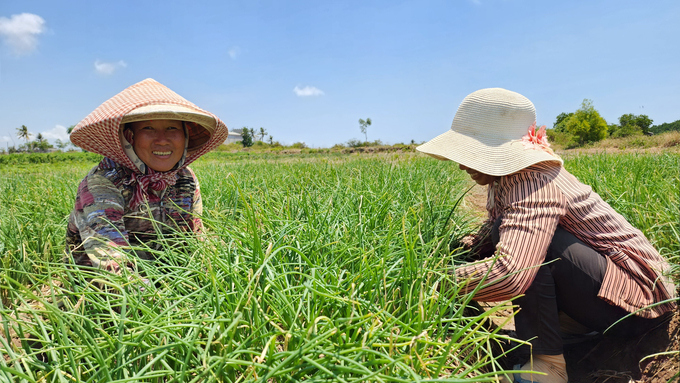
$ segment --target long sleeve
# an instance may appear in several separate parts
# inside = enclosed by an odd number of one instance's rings
[[[551,183],[549,177],[533,172],[505,176],[498,187],[501,193],[498,197],[502,206],[499,212],[503,218],[499,230],[500,240],[495,252],[500,255],[495,262],[491,259],[456,269],[456,276],[461,280],[468,280],[467,291],[473,290],[485,276],[484,285],[476,294],[474,298],[480,301],[497,301],[506,300],[523,293],[532,283],[537,271],[537,267],[543,262],[554,232],[561,218],[567,212],[567,201],[559,189]]]
[[[190,171],[195,183],[195,189],[192,200],[192,207],[191,212],[192,220],[191,224],[193,232],[198,234],[202,233],[204,229],[201,217],[203,213],[202,197],[201,194],[199,182],[194,173],[192,169],[186,168]]]
[[[80,238],[79,245],[71,244],[78,248],[70,248],[76,253],[84,253],[91,266],[119,273],[121,258],[125,258],[124,248],[129,246],[129,240],[123,217],[124,213],[125,200],[120,190],[109,180],[101,175],[90,174],[80,184],[78,188],[75,205],[69,220],[68,230],[69,234],[76,233]]]
[[[486,220],[480,227],[476,233],[468,235],[460,240],[464,249],[469,250],[471,259],[480,259],[485,258],[493,254],[494,248],[491,234],[494,222],[490,220]]]
[[[181,169],[178,174],[176,183],[161,191],[149,190],[150,198],[145,205],[132,208],[130,204],[133,187],[125,183],[131,179],[131,171],[105,158],[102,162],[87,175],[78,188],[75,205],[69,220],[66,236],[67,246],[76,264],[105,269],[118,273],[121,267],[135,268],[131,261],[123,266],[121,258],[130,259],[127,253],[137,258],[150,261],[154,259],[154,255],[139,248],[149,246],[158,251],[162,246],[158,241],[159,236],[171,235],[174,230],[199,233],[204,229],[201,217],[203,211],[201,194],[196,175],[188,168]]]

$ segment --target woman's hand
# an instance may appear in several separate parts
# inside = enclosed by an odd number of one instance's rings
[[[475,245],[478,241],[477,235],[473,234],[471,234],[464,237],[460,240],[460,244],[462,245],[465,250],[471,250]]]
[[[477,261],[488,257],[492,255],[495,249],[489,238],[476,233],[477,234],[470,234],[465,236],[459,240],[459,246],[468,252],[465,258],[469,261]]]

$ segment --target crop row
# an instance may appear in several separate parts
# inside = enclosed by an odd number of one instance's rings
[[[476,223],[458,204],[471,184],[455,166],[411,153],[364,156],[348,155],[285,156],[207,156],[193,166],[202,185],[206,234],[198,238],[178,233],[165,239],[154,263],[137,263],[150,285],[139,284],[139,276],[92,273],[69,266],[62,246],[65,228],[78,182],[92,164],[82,163],[6,167],[0,170],[0,239],[1,344],[0,380],[15,381],[197,381],[239,382],[246,381],[490,381],[500,365],[501,353],[508,350],[509,339],[483,323],[496,312],[475,312],[468,306],[469,297],[458,292],[449,270],[466,255],[457,247],[457,239],[474,229]],[[678,165],[679,156],[600,156],[570,157],[565,165],[649,236],[678,269]]]

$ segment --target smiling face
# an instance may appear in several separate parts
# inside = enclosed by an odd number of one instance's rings
[[[185,144],[185,136],[183,127],[181,121],[173,120],[149,120],[130,123],[134,136],[133,148],[138,157],[148,166],[152,169],[159,172],[163,172],[171,170],[179,161],[183,156]]]
[[[500,177],[488,175],[467,167],[459,163],[459,169],[466,171],[475,182],[483,186],[488,185]]]

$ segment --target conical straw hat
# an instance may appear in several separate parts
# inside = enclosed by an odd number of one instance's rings
[[[139,171],[124,151],[120,139],[122,124],[130,122],[155,119],[169,119],[186,121],[189,135],[189,141],[187,149],[187,158],[182,166],[186,166],[204,154],[223,143],[229,133],[227,127],[218,117],[198,107],[163,85],[152,79],[146,79],[125,89],[105,102],[86,117],[75,127],[71,134],[72,143],[86,150],[103,155],[128,168]]]

